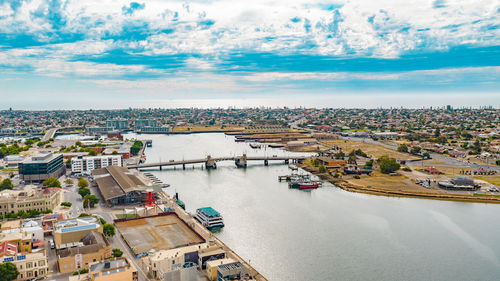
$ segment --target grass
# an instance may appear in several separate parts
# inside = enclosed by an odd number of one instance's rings
[[[496,185],[500,185],[500,176],[474,176],[473,179],[483,180],[491,184]]]
[[[0,169],[0,171],[8,171],[6,172],[14,171],[18,171],[18,169],[16,168],[3,168],[5,169]]]
[[[140,216],[136,214],[116,214],[117,219],[128,219],[137,218]]]
[[[402,153],[395,150],[384,147],[379,145],[357,141],[347,140],[331,140],[322,142],[328,145],[334,145],[339,147],[347,154],[353,150],[360,149],[368,155],[370,155],[376,158],[380,158],[382,156],[389,156],[394,158],[398,160],[403,160],[420,159],[420,158],[406,153]]]
[[[474,196],[480,196],[495,197],[500,197],[500,194],[484,194],[474,193]]]

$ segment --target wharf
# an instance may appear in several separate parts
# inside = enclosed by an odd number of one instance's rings
[[[207,241],[213,240],[217,244],[223,248],[227,253],[227,257],[231,258],[242,263],[249,271],[256,281],[267,281],[267,279],[262,275],[254,268],[247,262],[212,233],[208,229],[203,226],[192,216],[176,203],[174,199],[169,197],[166,193],[162,192],[163,198],[159,198],[164,202],[168,202],[167,205],[170,208],[176,213],[179,218],[193,229],[199,234]]]
[[[310,176],[306,174],[302,175],[296,174],[292,174],[290,175],[278,176],[278,180],[281,182],[282,181],[290,181],[294,178],[297,178],[302,180],[306,180],[310,179]]]

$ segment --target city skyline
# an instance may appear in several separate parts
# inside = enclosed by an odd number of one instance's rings
[[[400,106],[411,107],[452,105],[457,106],[500,106],[498,99],[500,60],[499,33],[500,6],[492,1],[419,1],[400,3],[396,1],[379,1],[375,4],[363,1],[296,1],[291,5],[285,1],[254,1],[251,7],[243,3],[224,1],[84,1],[0,1],[0,58],[3,108],[39,109],[127,108],[131,104],[147,107],[191,104],[196,107],[243,106],[299,106],[358,107]]]

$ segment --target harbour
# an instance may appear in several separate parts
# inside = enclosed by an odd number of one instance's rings
[[[500,273],[498,258],[500,254],[500,244],[494,237],[500,236],[500,226],[489,222],[497,221],[499,207],[495,205],[425,200],[387,197],[347,192],[327,183],[315,190],[288,189],[286,181],[281,183],[276,178],[290,173],[289,167],[280,162],[266,166],[256,162],[245,169],[237,169],[231,162],[221,162],[216,170],[207,170],[199,168],[183,170],[170,168],[160,171],[156,168],[146,169],[171,187],[164,189],[171,195],[178,192],[186,206],[186,211],[192,214],[200,207],[211,206],[223,215],[225,227],[214,234],[270,281],[295,280],[417,280],[427,279],[448,280],[493,280]],[[233,137],[219,134],[169,135],[147,135],[153,139],[154,146],[146,149],[147,162],[165,159],[201,158],[209,153],[217,157],[228,154],[253,154],[247,143],[235,143]],[[267,155],[285,155],[289,153],[278,149],[266,150]],[[204,143],[203,148],[193,144]]]

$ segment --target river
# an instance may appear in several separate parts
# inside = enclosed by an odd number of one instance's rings
[[[216,235],[271,281],[377,280],[500,280],[500,205],[479,204],[377,196],[347,192],[327,183],[321,188],[308,192],[288,188],[287,183],[278,183],[277,176],[290,173],[287,166],[281,163],[264,166],[261,162],[250,163],[247,169],[237,169],[233,162],[219,163],[216,170],[201,169],[200,164],[185,170],[178,169],[150,170],[159,178],[172,186],[166,190],[171,194],[177,192],[191,214],[198,208],[208,206],[215,207],[224,217],[226,227]],[[210,154],[215,157],[246,153],[254,155],[276,155],[289,153],[278,149],[254,150],[244,143],[235,143],[234,138],[223,134],[194,134],[190,135],[137,135],[142,139],[153,139],[153,147],[146,149],[147,162],[155,162],[160,160],[200,158]],[[126,138],[137,136],[129,133]]]

